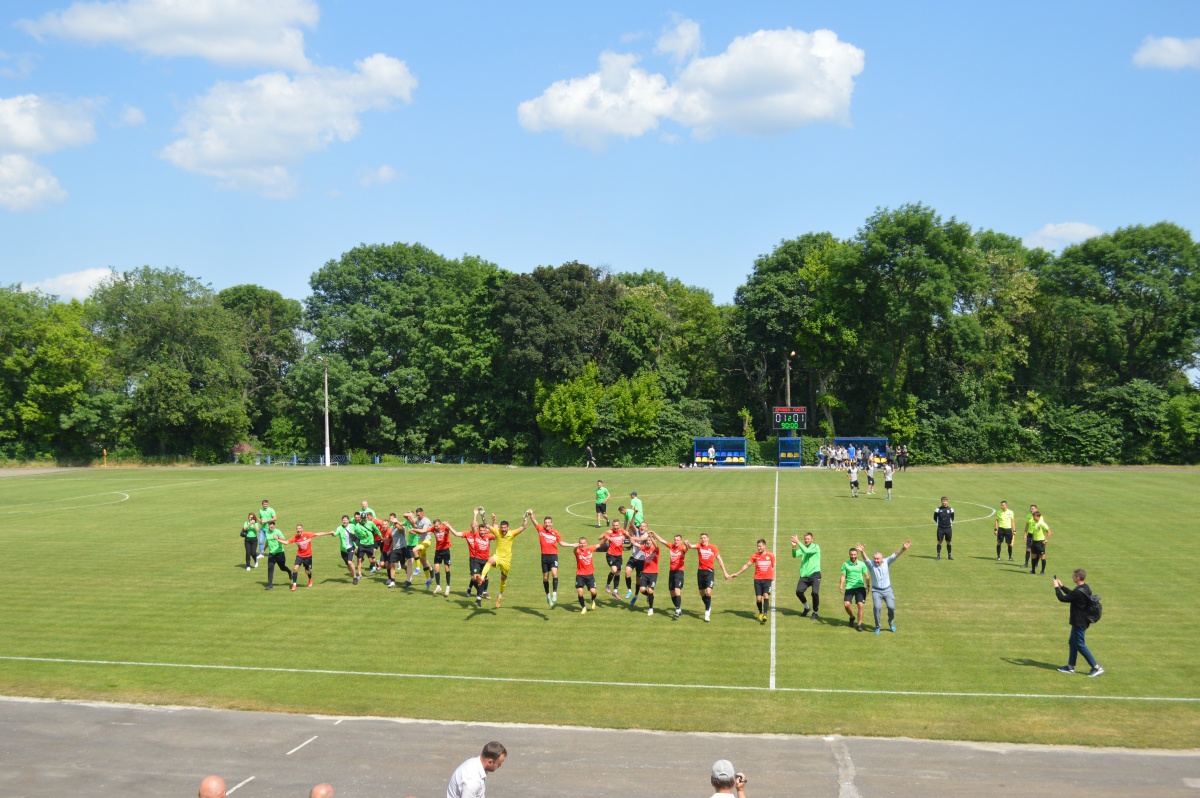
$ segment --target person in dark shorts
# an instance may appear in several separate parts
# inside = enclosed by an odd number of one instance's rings
[[[257,567],[258,530],[259,526],[258,518],[254,512],[248,513],[248,520],[244,523],[241,536],[244,540],[245,556],[245,570],[249,571],[253,567]]]
[[[297,545],[297,552],[293,566],[291,577],[292,584],[291,591],[297,590],[297,581],[301,566],[305,569],[310,589],[313,585],[312,572],[313,564],[311,542],[315,537],[329,535],[334,533],[314,533],[306,532],[301,524],[297,524],[294,536],[284,541],[284,545]]]
[[[267,550],[268,581],[266,587],[267,591],[273,589],[273,577],[275,568],[279,566],[287,575],[290,580],[293,572],[287,567],[285,554],[283,548],[284,537],[275,527],[275,520],[273,519],[268,522],[266,545]]]
[[[819,620],[819,615],[821,572],[820,546],[814,543],[813,533],[805,533],[802,543],[796,536],[791,536],[792,558],[801,558],[800,575],[796,588],[796,594],[803,606],[802,617],[809,615],[810,607],[805,598],[806,592],[811,589],[812,595],[811,611],[813,620]]]
[[[632,607],[636,602],[638,594],[637,589],[645,564],[647,554],[642,546],[649,538],[645,523],[634,528],[629,535],[629,539],[633,545],[629,558],[626,562],[625,573],[625,578],[627,589],[626,598]]]
[[[626,536],[619,520],[613,519],[611,523],[611,527],[599,537],[599,545],[607,545],[606,559],[610,572],[606,580],[606,591],[618,599],[624,548]]]
[[[548,605],[552,607],[557,600],[557,589],[559,580],[558,567],[558,545],[563,542],[560,534],[553,526],[553,519],[549,516],[545,516],[543,525],[534,524],[538,535],[540,550],[543,583]],[[532,508],[528,511],[530,519],[534,517]]]
[[[685,540],[685,544],[698,552],[698,558],[697,583],[700,594],[705,606],[704,620],[708,623],[711,619],[711,610],[712,592],[715,582],[715,564],[720,563],[724,574],[728,577],[728,571],[719,552],[718,547],[712,544],[707,533],[702,533],[698,544],[692,544]]]
[[[1052,533],[1047,523],[1038,510],[1034,509],[1031,513],[1032,524],[1026,526],[1030,539],[1032,557],[1030,574],[1037,574],[1039,559],[1041,563],[1041,574],[1045,575],[1046,563],[1046,548],[1048,540]]]
[[[585,537],[580,537],[577,543],[569,543],[562,541],[562,545],[572,549],[577,562],[576,586],[578,599],[581,609],[581,614],[585,614],[589,610],[588,601],[584,591],[590,592],[590,609],[595,611],[597,591],[594,570],[594,553],[605,544],[588,545]]]
[[[1000,501],[1001,508],[996,517],[994,533],[996,540],[996,561],[1000,562],[1001,558],[1002,547],[1007,544],[1009,562],[1013,562],[1013,543],[1015,531],[1014,514],[1009,508],[1007,501]]]
[[[446,583],[444,596],[448,598],[450,594],[451,536],[454,531],[448,522],[443,522],[439,519],[435,519],[432,530],[435,540],[435,545],[433,565],[434,577],[436,584],[434,595],[442,591],[441,583],[442,570],[444,567]]]
[[[654,612],[654,593],[658,576],[660,551],[658,543],[650,536],[646,534],[643,528],[642,542],[634,544],[643,551],[643,564],[639,575],[638,594],[647,596],[648,607],[647,615],[652,616]],[[636,595],[630,603],[631,608],[636,601]]]
[[[839,589],[843,592],[845,610],[849,618],[849,625],[863,632],[862,621],[867,589],[869,585],[869,571],[865,563],[858,558],[858,551],[855,547],[849,550],[850,559],[842,565]],[[852,605],[857,603],[857,621]]]
[[[675,535],[672,542],[667,541],[656,533],[652,532],[655,538],[668,549],[670,555],[668,588],[675,608],[673,618],[679,618],[682,614],[682,590],[684,581],[686,554],[689,548],[681,535]]]
[[[949,506],[948,498],[943,496],[939,507],[935,509],[933,516],[936,526],[937,542],[936,553],[936,559],[940,560],[943,542],[946,544],[947,560],[953,560],[952,553],[952,531],[955,514],[953,508]]]
[[[611,495],[609,490],[604,485],[602,480],[597,480],[597,485],[595,495],[596,527],[599,528],[610,523],[606,512],[607,504],[607,498]],[[600,522],[603,518],[603,524]]]
[[[411,550],[407,544],[407,530],[397,517],[396,513],[390,513],[388,520],[388,534],[390,538],[390,547],[388,551],[386,564],[387,576],[386,587],[391,588],[396,586],[395,576],[398,570],[404,569],[405,565],[411,558]]]
[[[775,578],[776,559],[774,554],[768,551],[765,539],[760,538],[756,543],[756,552],[750,557],[749,561],[736,572],[726,575],[726,579],[733,579],[750,567],[754,566],[754,587],[758,619],[762,625],[766,623],[770,609],[770,603],[772,588]]]

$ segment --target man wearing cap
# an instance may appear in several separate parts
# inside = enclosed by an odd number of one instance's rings
[[[745,789],[746,780],[744,774],[736,771],[728,760],[719,760],[713,764],[710,780],[715,792],[712,798],[718,798],[718,796],[732,794],[736,791],[737,798],[745,798],[746,794]]]
[[[642,502],[638,496],[637,491],[632,491],[630,495],[630,508],[633,512],[632,522],[635,529],[643,523],[644,519]]]

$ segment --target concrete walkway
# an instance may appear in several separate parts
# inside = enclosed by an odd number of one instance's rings
[[[221,774],[237,798],[287,796],[303,798],[312,785],[325,780],[335,785],[338,798],[362,796],[441,798],[453,768],[496,738],[511,752],[503,767],[488,780],[490,798],[570,796],[709,796],[708,771],[714,759],[727,758],[748,775],[748,798],[803,796],[854,798],[938,796],[1060,796],[1071,793],[1091,796],[1200,796],[1200,751],[1177,752],[936,742],[896,739],[695,734],[336,717],[0,698],[0,798],[82,795],[137,797],[193,796],[203,775]],[[270,690],[304,691],[303,679],[271,681]]]

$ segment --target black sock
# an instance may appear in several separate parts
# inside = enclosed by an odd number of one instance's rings
[[[711,608],[711,596],[706,594],[702,596],[706,611],[709,611]]]
[[[552,580],[553,592],[556,593],[559,585],[559,577],[553,577]]]
[[[762,612],[764,615],[769,614],[770,610],[770,596],[764,596],[762,603]]]
[[[1012,558],[1013,550],[1011,544],[1007,546],[1008,550],[1008,556],[1011,561]]]
[[[548,595],[550,593],[550,589],[549,582],[545,580],[543,584],[544,588],[544,592]]]
[[[1041,561],[1041,572],[1043,575],[1046,569],[1046,561],[1044,557],[1043,557]]]
[[[579,595],[578,600],[581,607],[585,607],[585,600],[583,596],[584,595]]]
[[[625,580],[625,581],[627,589],[631,589],[632,587],[631,577],[626,575]]]
[[[681,596],[672,596],[673,602],[676,609],[681,609]]]
[[[450,582],[450,572],[448,568],[445,573],[445,578],[446,582],[447,590],[449,590]]]
[[[654,593],[647,593],[648,607],[649,609],[653,609],[654,603]]]
[[[948,557],[951,556],[952,552],[952,544],[948,542],[947,541],[946,548],[946,549]]]
[[[1030,564],[1030,559],[1031,555],[1029,551],[1027,550],[1025,554],[1024,565],[1027,566]]]
[[[998,559],[1001,557],[1002,545],[1003,544],[998,543],[996,547],[996,555]]]
[[[439,571],[435,573],[435,580],[437,585],[440,586],[441,584],[441,572]]]
[[[942,548],[942,544],[938,542],[937,547],[937,552],[938,556],[940,556]]]
[[[763,604],[761,599],[756,599],[756,606],[758,613],[756,613],[762,615],[762,608]]]

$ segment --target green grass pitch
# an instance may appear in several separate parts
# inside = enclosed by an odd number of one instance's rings
[[[1200,622],[1187,600],[1200,471],[1192,469],[927,469],[898,474],[895,500],[849,497],[844,474],[812,470],[560,470],[442,467],[356,468],[94,469],[0,479],[0,561],[5,605],[0,622],[0,692],[15,695],[88,698],[290,711],[728,732],[831,733],[977,740],[1180,748],[1200,741]],[[240,523],[268,497],[288,534],[298,521],[313,531],[329,530],[364,498],[381,514],[422,507],[463,529],[477,504],[517,524],[525,507],[553,516],[565,539],[596,535],[591,492],[598,477],[613,491],[610,511],[633,489],[644,499],[648,523],[663,535],[709,533],[732,571],[747,561],[759,536],[775,543],[780,563],[774,624],[775,686],[771,691],[772,625],[756,622],[751,575],[716,585],[712,623],[704,623],[695,584],[695,553],[689,553],[683,618],[674,621],[663,577],[653,618],[600,594],[600,610],[581,616],[574,598],[574,557],[563,551],[558,606],[546,607],[535,533],[518,538],[505,606],[479,611],[463,594],[467,579],[465,542],[455,540],[452,597],[386,588],[375,574],[353,587],[329,537],[315,541],[316,587],[264,592],[267,567],[243,571]],[[836,579],[850,544],[891,552],[909,537],[914,547],[893,566],[898,632],[877,636],[848,629]],[[1089,631],[1088,642],[1108,673],[1096,680],[1054,672],[1066,660],[1067,608],[1052,596],[1051,572],[1067,580],[1074,567],[1086,567],[1106,617]],[[1034,576],[995,557],[992,510],[1007,498],[1021,523],[1030,502],[1039,503],[1052,529],[1047,576]],[[788,537],[812,530],[823,552],[823,622],[800,617]],[[953,562],[934,560],[933,508],[944,493],[957,510]],[[97,662],[221,665],[227,669],[154,667]]]

